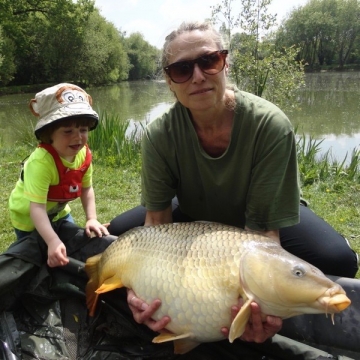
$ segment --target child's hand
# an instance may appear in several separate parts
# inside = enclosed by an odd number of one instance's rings
[[[104,235],[109,235],[109,233],[107,229],[107,226],[101,224],[95,219],[89,219],[86,223],[85,229],[86,233],[89,237],[92,237],[92,231],[95,235],[96,236],[101,237]]]
[[[66,265],[69,261],[66,254],[66,250],[65,246],[61,240],[59,239],[55,239],[49,243],[48,244],[48,258],[47,263],[49,267],[53,267],[62,266]]]

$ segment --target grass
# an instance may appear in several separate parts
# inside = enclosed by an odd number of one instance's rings
[[[360,253],[360,155],[360,150],[355,148],[348,158],[339,162],[332,160],[330,152],[320,157],[321,142],[313,139],[298,135],[297,146],[303,197],[309,201],[312,210],[327,221],[339,232],[349,240],[354,250]],[[133,129],[129,135],[129,122],[122,123],[117,116],[101,113],[102,120],[98,128],[91,133],[89,143],[93,153],[94,173],[93,184],[95,191],[98,217],[101,222],[106,223],[119,214],[139,204],[140,196],[140,170],[141,166],[140,147],[141,127]],[[22,139],[10,149],[3,146],[0,135],[0,174],[2,182],[2,191],[0,195],[0,252],[4,251],[15,238],[10,222],[7,206],[8,198],[19,176],[21,160],[31,153],[36,144],[35,138],[30,142],[27,134],[26,139]],[[71,204],[73,216],[78,224],[84,226],[85,219],[79,198]],[[360,271],[356,277],[360,278]]]

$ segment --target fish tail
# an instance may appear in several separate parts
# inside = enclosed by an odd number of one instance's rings
[[[90,316],[94,316],[95,311],[97,302],[99,296],[96,292],[99,285],[99,276],[98,265],[101,258],[102,254],[99,254],[94,256],[87,259],[85,266],[85,270],[88,276],[89,280],[86,286],[86,302],[89,313]]]

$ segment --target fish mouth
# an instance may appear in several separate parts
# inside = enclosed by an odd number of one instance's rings
[[[332,288],[327,290],[318,300],[320,303],[324,305],[326,309],[326,313],[330,313],[331,314],[339,312],[345,310],[351,303],[351,301],[346,295],[342,288],[336,286]]]
[[[330,315],[333,326],[335,323],[335,313],[337,313],[344,310],[351,304],[351,300],[343,293],[339,293],[330,297],[326,295],[320,298],[319,297],[319,301],[325,305],[326,313],[326,317],[329,313]]]
[[[351,303],[351,300],[344,294],[338,294],[330,298],[330,299],[328,303],[329,306],[333,307],[339,312],[346,309]]]

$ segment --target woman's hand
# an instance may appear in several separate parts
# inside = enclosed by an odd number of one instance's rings
[[[152,331],[159,332],[165,328],[171,320],[169,316],[165,316],[158,321],[152,319],[153,314],[158,310],[161,305],[161,301],[158,299],[154,300],[150,305],[146,303],[135,295],[135,294],[132,290],[128,289],[127,292],[127,300],[129,307],[132,312],[134,318],[137,323],[147,325]]]
[[[241,336],[240,339],[244,341],[252,342],[261,343],[275,335],[282,327],[282,319],[278,317],[272,316],[266,316],[266,321],[264,322],[262,318],[260,306],[257,303],[253,302],[251,304],[251,315],[247,325],[244,332]],[[232,318],[233,320],[243,304],[243,300],[240,298],[238,306],[233,306],[231,309]],[[229,328],[222,328],[221,330],[224,336],[228,339],[229,333]]]

